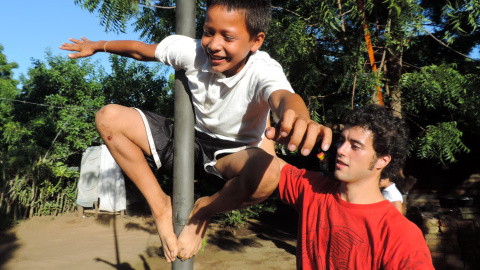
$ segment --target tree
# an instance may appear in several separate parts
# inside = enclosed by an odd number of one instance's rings
[[[167,82],[165,77],[168,71],[163,64],[157,64],[153,67],[147,64],[114,55],[110,57],[112,69],[112,74],[107,75],[102,81],[102,89],[107,103],[113,103],[131,107],[136,107],[151,111],[156,112],[167,117],[173,117],[173,86]]]
[[[50,214],[73,210],[76,197],[76,181],[78,177],[78,170],[69,169],[79,165],[84,148],[100,140],[94,126],[94,114],[104,103],[104,97],[101,88],[100,82],[104,75],[103,71],[87,60],[77,61],[53,55],[47,51],[46,62],[34,60],[33,67],[28,72],[28,78],[22,80],[23,90],[14,95],[15,103],[10,109],[10,117],[3,126],[2,142],[6,153],[5,157],[2,161],[7,169],[4,171],[3,184],[7,187],[1,191],[8,206],[13,206],[13,219],[23,210],[23,216]],[[4,215],[11,215],[10,209],[6,209]]]
[[[408,119],[415,141],[411,154],[421,158],[432,158],[441,163],[455,162],[459,153],[469,151],[462,139],[464,132],[480,133],[478,122],[459,105],[466,104],[471,108],[478,105],[478,90],[474,83],[478,83],[479,72],[478,61],[465,57],[480,44],[480,0],[441,1],[419,0],[386,0],[326,0],[322,1],[310,0],[272,0],[273,15],[263,49],[282,64],[293,87],[306,101],[314,119],[326,123],[338,123],[345,111],[354,106],[382,101],[396,113]],[[157,42],[173,32],[174,20],[173,1],[77,0],[77,4],[100,15],[107,31],[121,31],[128,20],[133,18],[136,31],[140,31],[144,40]],[[197,30],[201,29],[205,5],[203,1],[197,1]],[[436,147],[425,147],[435,141]],[[438,79],[438,85],[428,79]],[[201,31],[197,31],[197,37],[201,37]],[[381,99],[377,94],[381,88]]]
[[[55,214],[73,210],[75,205],[77,182],[79,175],[78,169],[84,150],[89,146],[101,144],[101,140],[95,128],[94,121],[96,112],[104,105],[113,102],[126,106],[134,106],[171,116],[173,112],[172,100],[173,80],[166,80],[162,72],[163,65],[157,63],[154,67],[116,56],[111,56],[112,74],[106,74],[102,67],[88,59],[73,60],[46,52],[45,61],[33,60],[27,76],[22,78],[22,90],[16,88],[17,82],[12,79],[12,69],[16,67],[16,63],[8,63],[0,48],[0,125],[0,142],[2,177],[0,183],[0,206],[1,228],[8,226],[23,213],[23,217],[36,215]]]
[[[19,66],[14,62],[7,62],[7,58],[3,53],[3,46],[0,45],[0,218],[0,229],[7,227],[11,221],[10,219],[6,218],[6,214],[11,211],[12,203],[6,200],[6,199],[10,182],[7,176],[7,172],[8,166],[6,162],[8,148],[4,138],[4,126],[12,120],[13,116],[12,112],[13,106],[13,100],[18,92],[16,87],[18,83],[17,81],[13,79],[13,70]]]

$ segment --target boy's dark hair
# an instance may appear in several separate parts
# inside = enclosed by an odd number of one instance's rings
[[[375,104],[371,104],[363,107],[356,108],[345,115],[344,124],[353,127],[361,127],[372,132],[373,136],[373,147],[378,157],[389,155],[391,156],[391,160],[387,166],[382,171],[381,178],[390,178],[395,176],[403,167],[405,163],[409,148],[409,130],[404,120],[393,115],[391,111],[385,107]]]
[[[268,28],[269,22],[271,15],[271,0],[207,0],[206,6],[207,10],[214,6],[220,6],[224,7],[229,11],[233,10],[243,12],[245,16],[247,30],[252,38],[258,34],[262,32],[266,33]]]

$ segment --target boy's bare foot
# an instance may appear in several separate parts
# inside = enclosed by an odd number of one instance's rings
[[[186,260],[196,255],[201,248],[204,237],[211,217],[202,213],[202,209],[208,202],[209,197],[204,197],[197,200],[185,226],[184,227],[178,238],[178,257],[182,260]]]
[[[173,212],[170,198],[171,197],[167,196],[166,205],[163,209],[156,209],[157,211],[161,211],[161,213],[157,214],[152,210],[152,214],[162,245],[165,257],[167,262],[171,262],[175,261],[178,253],[177,238],[174,232],[172,220]]]

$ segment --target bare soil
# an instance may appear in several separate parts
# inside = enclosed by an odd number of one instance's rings
[[[72,213],[54,217],[36,217],[22,222],[14,228],[0,233],[0,269],[10,270],[17,269],[116,269],[171,269],[172,265],[167,263],[161,253],[160,242],[151,218],[138,216],[124,216],[101,213],[96,217],[92,214],[85,217]],[[206,246],[194,259],[194,269],[229,269],[233,270],[254,269],[295,269],[296,231],[291,228],[296,226],[296,217],[290,216],[286,219],[266,215],[256,220],[251,220],[242,229],[223,228],[215,224],[210,225],[206,238]]]

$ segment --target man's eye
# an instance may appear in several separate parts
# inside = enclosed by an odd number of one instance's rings
[[[208,31],[204,30],[203,33],[204,36],[211,36],[211,35]]]
[[[360,149],[360,147],[356,145],[352,145],[352,149]]]
[[[224,36],[225,40],[230,41],[234,40],[235,38],[231,36],[225,36],[225,38]]]

